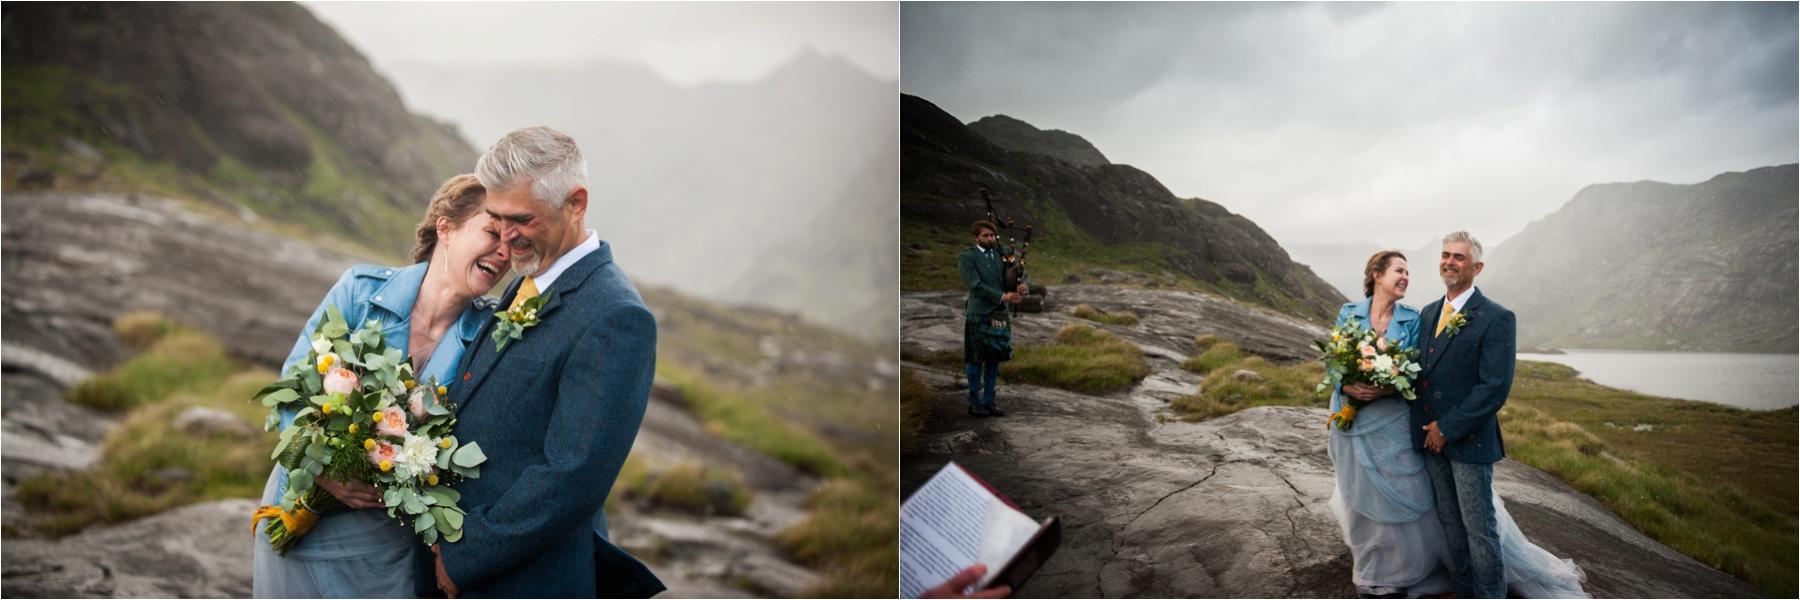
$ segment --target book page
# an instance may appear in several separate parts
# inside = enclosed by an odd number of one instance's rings
[[[904,502],[900,510],[901,597],[916,598],[927,589],[941,584],[960,571],[979,562],[986,563],[992,577],[1030,536],[1037,526],[1029,518],[1006,505],[954,463],[949,463]],[[1026,527],[1024,534],[1017,533],[1021,521]]]

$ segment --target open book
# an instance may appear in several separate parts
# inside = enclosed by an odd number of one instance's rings
[[[902,598],[917,598],[928,589],[941,584],[960,571],[977,563],[986,564],[989,572],[974,586],[977,590],[1006,584],[1017,590],[1057,548],[1061,530],[1056,516],[1037,523],[982,481],[952,461],[903,503],[900,510],[900,589]]]

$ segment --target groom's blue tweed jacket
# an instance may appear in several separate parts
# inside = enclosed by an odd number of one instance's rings
[[[447,572],[466,597],[647,597],[665,589],[648,568],[608,541],[603,505],[640,428],[654,376],[656,323],[634,286],[611,260],[610,246],[604,243],[569,267],[545,293],[555,293],[538,312],[540,322],[497,353],[491,340],[492,322],[485,326],[451,382],[450,400],[457,405],[459,439],[478,442],[489,459],[481,466],[480,477],[460,483],[461,506],[468,511],[462,541],[441,546]],[[502,306],[509,306],[519,286],[516,281],[503,297]]]
[[[1477,287],[1461,311],[1467,321],[1456,334],[1434,335],[1443,307],[1442,298],[1421,309],[1420,338],[1424,348],[1418,401],[1412,403],[1411,416],[1414,447],[1421,449],[1426,435],[1422,427],[1435,420],[1446,440],[1443,456],[1455,462],[1491,464],[1504,458],[1504,448],[1497,414],[1507,400],[1513,380],[1516,355],[1516,320],[1513,312],[1486,298]]]

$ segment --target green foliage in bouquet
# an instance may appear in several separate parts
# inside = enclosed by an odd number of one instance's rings
[[[1392,343],[1372,330],[1350,323],[1333,329],[1329,340],[1314,341],[1315,348],[1321,352],[1326,371],[1324,377],[1315,388],[1315,393],[1322,394],[1341,385],[1363,383],[1391,387],[1408,401],[1417,399],[1411,381],[1419,376],[1421,369],[1417,361],[1419,350]],[[1356,414],[1367,403],[1345,396],[1342,408],[1328,419],[1328,424],[1343,431],[1350,430]]]
[[[288,484],[277,506],[261,507],[254,518],[272,517],[264,528],[277,551],[285,555],[310,529],[322,512],[341,504],[315,482],[320,478],[373,485],[380,491],[389,515],[408,523],[426,544],[461,540],[464,511],[456,505],[461,496],[450,487],[462,479],[479,477],[479,466],[487,459],[477,443],[459,444],[453,433],[456,423],[454,410],[444,402],[448,390],[432,382],[416,382],[409,356],[386,344],[378,321],[370,321],[352,333],[337,307],[328,305],[326,315],[313,334],[307,359],[293,366],[284,378],[264,387],[253,397],[271,409],[264,425],[269,431],[279,427],[284,414],[292,414],[293,424],[282,431],[271,456],[287,472]]]

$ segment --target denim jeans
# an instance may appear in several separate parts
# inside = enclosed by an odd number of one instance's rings
[[[965,363],[965,370],[968,382],[969,396],[969,402],[971,406],[993,406],[1000,363],[996,361],[981,363]]]
[[[1451,587],[1458,598],[1507,598],[1507,589],[1493,495],[1493,464],[1453,462],[1438,453],[1425,451],[1425,467],[1434,489],[1438,517],[1442,523],[1453,564]]]

